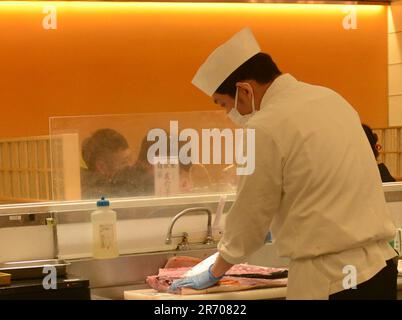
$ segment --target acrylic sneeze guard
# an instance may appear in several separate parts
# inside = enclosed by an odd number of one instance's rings
[[[54,257],[70,259],[91,257],[92,231],[90,215],[96,208],[96,200],[101,196],[107,197],[111,203],[111,208],[117,212],[117,229],[120,254],[161,251],[175,249],[180,239],[175,237],[171,245],[166,245],[165,240],[169,224],[174,216],[182,210],[191,207],[209,207],[214,214],[222,196],[227,197],[224,213],[228,211],[234,199],[237,184],[235,146],[235,127],[223,111],[192,112],[71,117],[50,118],[50,151],[52,166],[52,193],[55,201],[30,204],[0,206],[0,213],[7,215],[1,217],[0,239],[2,243],[14,243],[18,250],[1,250],[0,261],[19,260]],[[116,174],[118,182],[101,181],[101,188],[96,184],[99,175],[91,171],[84,158],[89,159],[88,155],[83,155],[83,145],[99,131],[105,129],[124,138],[128,146],[128,164],[131,169],[127,171],[125,166],[122,175]],[[176,134],[190,133],[185,141],[178,141],[178,151],[191,139],[199,140],[187,154],[199,155],[199,163],[183,165],[179,158],[179,164],[175,166],[176,176],[171,176],[168,187],[163,179],[169,172],[157,170],[157,165],[148,165],[146,171],[147,179],[142,176],[146,173],[133,169],[147,161],[145,152],[154,142],[146,142],[148,133],[153,129],[163,130],[170,137],[168,143],[175,138]],[[200,212],[196,212],[179,219],[173,230],[173,235],[180,235],[184,232],[189,233],[189,242],[198,242],[205,239],[207,228],[207,214]],[[206,163],[202,148],[203,130],[215,130],[215,137],[210,136],[210,164]],[[220,237],[225,215],[223,215],[218,228],[213,229],[217,241]],[[104,144],[105,137],[96,143],[102,144],[101,150],[113,150]],[[50,218],[55,220],[55,226],[46,219]],[[17,218],[28,215],[29,219]],[[149,184],[146,188],[142,188],[145,182]],[[213,158],[219,152],[221,157]],[[170,132],[177,129],[177,133]]]

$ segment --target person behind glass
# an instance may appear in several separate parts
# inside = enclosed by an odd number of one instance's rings
[[[81,168],[81,183],[82,197],[87,199],[90,198],[98,198],[102,196],[119,196],[121,189],[115,182],[115,178],[122,170],[130,165],[131,150],[125,137],[115,130],[108,128],[104,128],[96,131],[89,137],[84,140],[82,144],[82,156],[87,168]]]
[[[366,124],[362,124],[362,126],[368,139],[374,155],[378,162],[379,152],[381,149],[381,145],[378,144],[378,138],[377,134],[373,132],[371,128],[367,125]],[[384,163],[378,163],[378,167],[381,177],[382,182],[396,182],[395,178],[393,178],[388,169]]]

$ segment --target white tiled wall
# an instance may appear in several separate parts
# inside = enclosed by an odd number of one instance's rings
[[[388,23],[388,77],[389,81],[388,85],[389,89],[389,126],[402,126],[402,0],[391,4],[389,12]]]

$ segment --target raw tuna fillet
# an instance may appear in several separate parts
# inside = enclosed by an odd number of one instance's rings
[[[175,293],[184,295],[231,291],[236,291],[260,288],[273,287],[282,287],[287,285],[287,278],[275,279],[269,279],[263,278],[278,272],[282,272],[288,270],[285,268],[272,268],[243,264],[238,264],[229,269],[223,278],[215,286],[201,290],[197,290],[190,288],[182,288],[177,292]],[[149,276],[146,280],[149,286],[158,291],[163,292],[167,292],[172,282],[177,279],[183,278],[185,273],[193,267],[188,265],[194,262],[194,258],[184,257],[176,257],[174,261],[168,261],[164,268],[159,269],[158,275]],[[242,277],[242,275],[252,275],[252,278],[246,277]],[[259,274],[262,278],[257,278]],[[172,268],[172,265],[177,267]],[[181,261],[183,265],[180,264]]]

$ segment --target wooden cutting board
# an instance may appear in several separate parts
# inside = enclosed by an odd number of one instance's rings
[[[127,300],[253,300],[276,299],[284,299],[286,296],[286,287],[278,287],[276,288],[268,288],[248,290],[232,292],[225,292],[190,295],[178,295],[167,293],[162,293],[152,289],[147,289],[124,291],[124,299]]]

